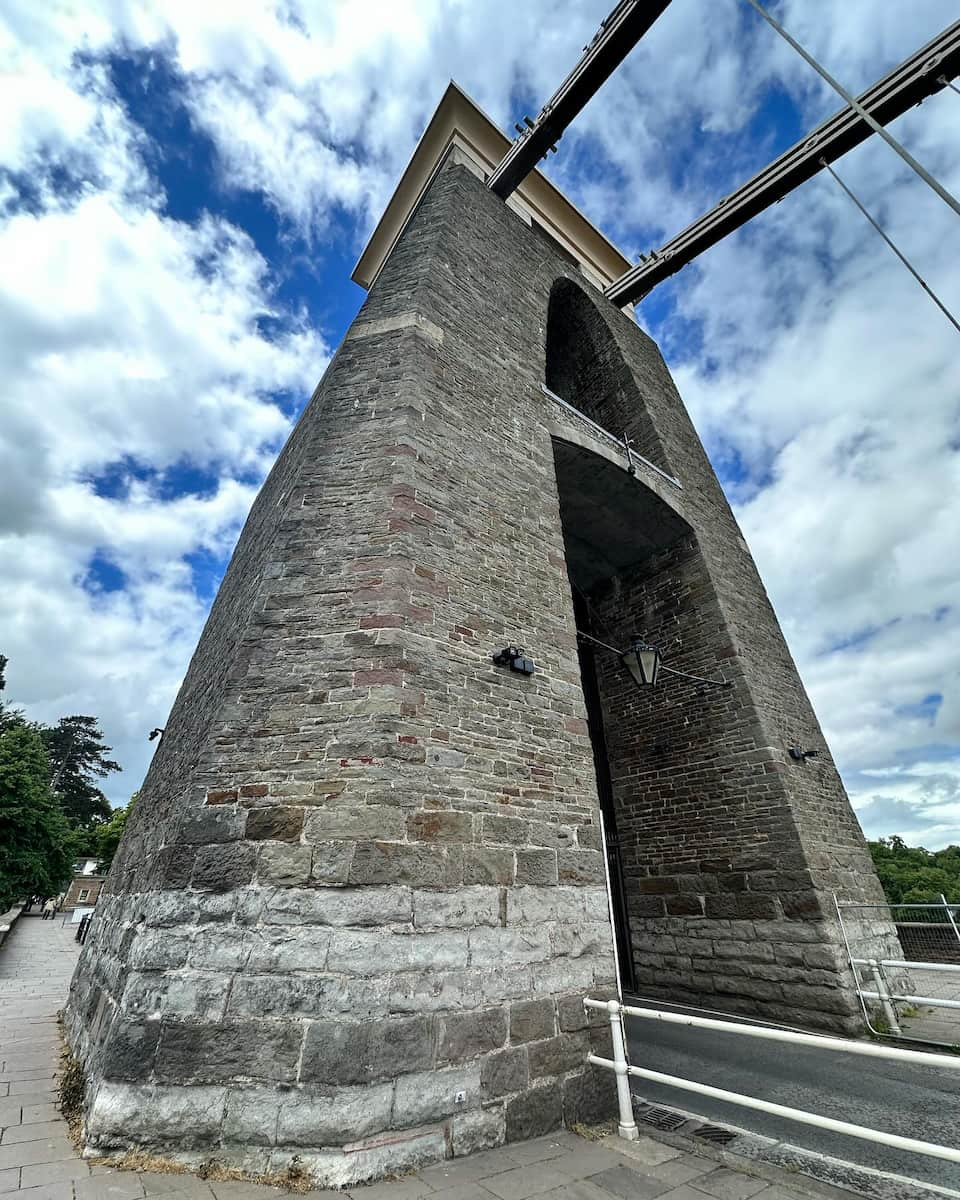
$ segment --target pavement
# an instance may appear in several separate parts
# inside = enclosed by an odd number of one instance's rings
[[[193,1175],[124,1171],[89,1163],[76,1154],[56,1105],[57,1072],[60,1044],[55,1014],[64,1003],[79,949],[74,939],[75,927],[30,916],[22,918],[0,953],[0,1188],[3,1200],[139,1200],[154,1196],[169,1200],[284,1200],[280,1189],[252,1183],[205,1181]],[[710,1146],[702,1152],[645,1135],[632,1144],[611,1135],[588,1139],[566,1131],[435,1165],[393,1181],[367,1185],[341,1192],[308,1192],[307,1200],[515,1200],[763,1200],[833,1200],[850,1194],[817,1185],[807,1188],[795,1176],[766,1169],[759,1173],[748,1163],[743,1171],[730,1165],[730,1157]]]
[[[898,1004],[899,1022],[904,1037],[951,1046],[960,1045],[960,1008],[956,1009],[912,1004]],[[960,1002],[960,968],[947,972],[913,967],[908,972],[915,995],[948,1000],[955,1003]]]

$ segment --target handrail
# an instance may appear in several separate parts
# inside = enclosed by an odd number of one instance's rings
[[[811,1035],[625,1005],[615,1000],[601,1001],[587,997],[583,1000],[584,1008],[606,1011],[610,1017],[614,1060],[591,1054],[586,1055],[589,1063],[614,1072],[616,1076],[620,1114],[619,1125],[621,1136],[633,1139],[637,1137],[628,1082],[630,1076],[644,1079],[846,1135],[934,1158],[960,1163],[960,1150],[858,1125],[644,1068],[628,1064],[622,1024],[623,1015],[726,1032],[741,1036],[784,1042],[863,1055],[960,1070],[960,1057],[902,1050],[894,1047],[854,1042],[822,1035]]]

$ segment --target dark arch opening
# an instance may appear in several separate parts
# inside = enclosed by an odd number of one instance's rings
[[[665,461],[661,445],[631,371],[601,311],[583,289],[572,280],[561,277],[554,285],[550,294],[547,326],[545,379],[548,389],[619,439],[627,432],[634,448],[644,457],[655,463]]]

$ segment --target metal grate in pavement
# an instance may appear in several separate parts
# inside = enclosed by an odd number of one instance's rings
[[[724,1145],[732,1141],[737,1135],[733,1132],[729,1130],[715,1125],[705,1124],[693,1130],[694,1136],[701,1138],[715,1144]]]
[[[641,1121],[656,1128],[666,1131],[675,1131],[686,1123],[687,1118],[672,1110],[660,1107],[653,1106],[637,1114]]]

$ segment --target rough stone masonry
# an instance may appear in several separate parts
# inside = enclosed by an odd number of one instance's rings
[[[654,343],[464,167],[451,161],[436,178],[377,280],[253,507],[175,705],[112,871],[72,986],[66,1029],[87,1077],[86,1144],[97,1151],[139,1146],[190,1161],[212,1157],[257,1172],[301,1161],[323,1184],[345,1184],[602,1115],[613,1101],[613,1080],[584,1064],[590,1047],[604,1048],[604,1027],[588,1025],[580,999],[615,982],[595,765],[578,650],[572,583],[588,602],[589,620],[621,644],[637,631],[662,644],[671,664],[699,673],[723,672],[734,686],[705,695],[681,680],[639,693],[613,655],[595,663],[639,989],[813,1025],[849,1026],[856,1007],[829,893],[865,900],[880,895],[859,832],[748,552]],[[492,653],[514,643],[537,661],[532,677],[493,665]],[[650,465],[630,465],[617,440],[625,429]],[[787,745],[820,746],[816,763],[789,760]]]

